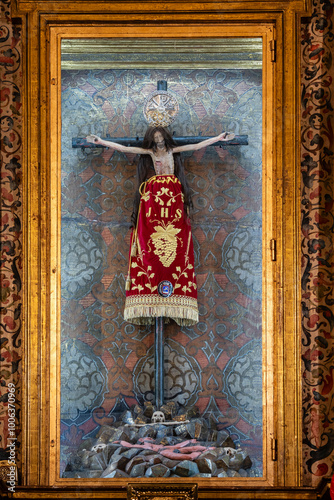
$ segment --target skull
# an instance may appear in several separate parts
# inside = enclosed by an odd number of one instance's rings
[[[152,416],[152,419],[151,419],[153,423],[160,423],[165,421],[165,416],[163,412],[159,411],[155,411]]]
[[[226,454],[230,456],[231,458],[235,456],[238,452],[238,451],[234,449],[229,447],[225,447],[224,449]]]
[[[100,453],[106,446],[106,444],[101,443],[99,444],[98,444],[92,447],[91,450],[92,451],[96,453]]]

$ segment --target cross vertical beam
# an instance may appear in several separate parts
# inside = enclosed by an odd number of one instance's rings
[[[155,403],[157,411],[164,403],[164,328],[163,317],[157,317],[155,320],[155,325],[154,332],[155,336],[154,349],[154,355],[155,361],[154,365],[155,373]]]

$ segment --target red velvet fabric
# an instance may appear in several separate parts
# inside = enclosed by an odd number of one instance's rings
[[[131,289],[126,291],[126,300],[124,314],[126,320],[135,324],[152,324],[155,317],[173,318],[179,325],[191,325],[198,322],[197,290],[194,268],[194,256],[190,222],[184,211],[182,190],[180,182],[175,175],[159,175],[151,178],[140,187],[141,198],[136,229],[132,232],[129,261],[128,283],[131,282]]]

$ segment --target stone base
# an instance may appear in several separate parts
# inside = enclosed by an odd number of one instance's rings
[[[171,403],[162,406],[157,414],[152,403],[145,403],[143,408],[136,406],[130,410],[125,411],[113,426],[101,426],[95,439],[86,439],[75,453],[71,455],[62,477],[67,478],[159,478],[176,477],[180,478],[199,477],[207,478],[216,477],[253,477],[257,475],[252,469],[252,461],[246,452],[236,446],[229,435],[225,430],[218,430],[216,424],[199,416],[195,409],[183,409]]]

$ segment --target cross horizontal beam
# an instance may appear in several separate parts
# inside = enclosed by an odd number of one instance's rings
[[[124,146],[137,147],[142,147],[143,139],[138,137],[122,137],[112,138],[108,136],[102,139],[105,140],[115,142],[119,144]],[[212,136],[189,136],[173,137],[173,139],[178,146],[198,143],[207,139],[212,138]],[[248,135],[236,135],[232,140],[226,141],[220,141],[214,144],[216,146],[225,146],[248,145]],[[72,148],[105,148],[105,146],[87,142],[85,138],[72,138]]]

